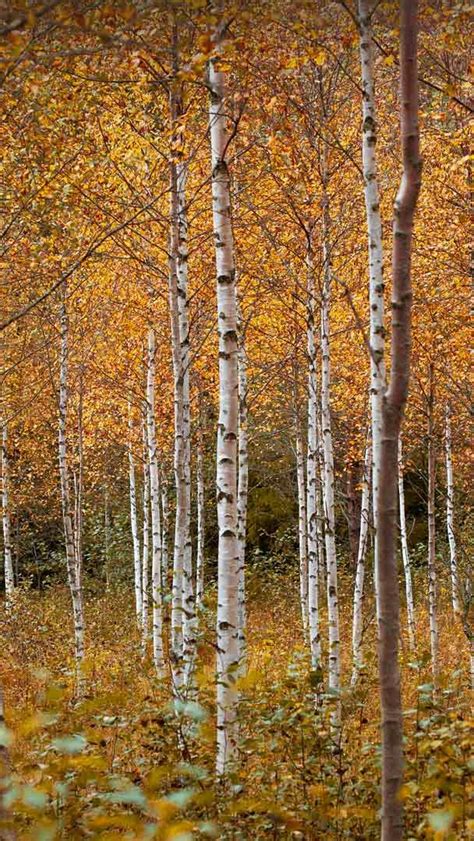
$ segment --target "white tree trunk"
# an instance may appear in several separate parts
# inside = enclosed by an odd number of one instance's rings
[[[434,371],[433,364],[430,364],[429,377],[428,418],[428,498],[427,502],[428,524],[428,587],[430,633],[430,641],[433,678],[436,684],[439,668],[438,658],[439,650],[439,643],[437,609],[437,589],[436,550],[435,499],[436,475],[436,457],[434,435]]]
[[[334,461],[332,427],[330,402],[331,380],[330,357],[330,298],[332,273],[329,232],[329,212],[327,192],[325,188],[323,211],[323,283],[321,307],[321,345],[322,365],[321,388],[321,414],[324,482],[323,487],[323,501],[325,528],[325,543],[327,570],[327,590],[329,645],[329,688],[338,692],[340,686],[340,646],[338,596],[337,565],[335,529],[334,476]],[[340,704],[337,704],[333,720],[334,724],[339,724]]]
[[[385,347],[383,257],[382,231],[376,155],[377,131],[373,63],[372,29],[370,16],[371,6],[370,0],[359,0],[360,52],[362,83],[362,154],[368,242],[370,325],[370,389],[372,436],[372,503],[374,525],[377,521],[377,500],[380,472],[380,448],[382,424],[382,402],[386,381],[384,355]],[[377,614],[379,614],[377,592],[377,571],[374,564],[374,584],[376,596]],[[375,547],[374,558],[376,553],[377,531],[375,527],[374,536]]]
[[[307,528],[306,495],[305,467],[305,463],[300,423],[297,415],[295,420],[296,444],[296,460],[298,503],[298,532],[299,554],[300,600],[302,619],[303,636],[306,644],[308,639],[309,629],[308,584]]]
[[[203,453],[201,436],[199,438],[197,452],[196,478],[197,486],[197,541],[196,564],[196,607],[198,611],[202,607],[204,591],[204,572],[205,558],[204,554],[205,536],[205,495],[204,476]]]
[[[408,545],[405,510],[404,487],[404,471],[402,445],[402,440],[399,436],[398,449],[398,480],[399,502],[399,511],[400,533],[403,565],[404,569],[408,628],[410,649],[413,653],[416,649],[416,632],[412,574]]]
[[[185,509],[183,515],[183,576],[182,589],[183,627],[183,653],[184,683],[187,688],[192,681],[195,658],[196,633],[195,594],[193,578],[191,526],[191,425],[190,402],[190,362],[189,339],[188,298],[188,230],[186,200],[186,164],[178,163],[176,181],[177,187],[178,240],[177,261],[177,294],[180,352],[180,367],[182,383],[182,432],[184,497]]]
[[[80,576],[80,571],[77,565],[74,530],[74,520],[71,502],[68,455],[67,442],[68,388],[69,325],[66,304],[66,297],[67,291],[64,287],[60,311],[60,366],[58,443],[61,495],[68,579],[72,602],[78,691],[82,692],[82,683],[81,666],[84,656],[84,626],[83,597]]]
[[[148,457],[147,435],[146,426],[146,407],[143,425],[143,529],[142,552],[142,580],[141,584],[142,594],[142,617],[141,621],[142,641],[142,655],[146,656],[147,645],[149,632],[148,627],[149,583],[149,563],[150,509],[150,475]]]
[[[454,489],[453,476],[452,453],[451,414],[451,409],[449,403],[446,404],[445,428],[446,481],[447,486],[446,509],[446,521],[450,555],[450,567],[452,594],[452,603],[454,614],[459,616],[461,611],[459,596],[459,587],[457,565],[457,560],[456,543],[454,531]]]
[[[7,608],[11,603],[13,598],[15,586],[12,555],[11,532],[11,522],[9,492],[9,463],[8,440],[8,430],[7,423],[3,421],[2,430],[2,509],[3,531],[4,553],[4,579],[6,600]]]
[[[135,607],[138,625],[141,626],[142,618],[142,582],[141,553],[138,526],[136,486],[135,466],[132,437],[133,428],[130,403],[128,409],[128,424],[129,434],[128,445],[129,479],[130,517],[133,551],[134,579]]]
[[[314,319],[314,272],[312,250],[309,242],[307,254],[307,290],[308,294],[307,313],[308,390],[307,471],[307,497],[306,504],[307,524],[308,588],[308,611],[310,648],[312,668],[315,669],[320,666],[321,654],[321,646],[319,622],[319,571],[318,557],[319,553],[317,504],[318,484],[318,389],[316,366],[316,349]]]
[[[161,578],[162,568],[161,525],[160,506],[160,490],[157,447],[155,413],[155,334],[152,327],[148,332],[147,389],[147,451],[149,468],[152,536],[152,626],[153,660],[158,676],[162,678],[164,671],[162,599],[162,582]]]
[[[245,344],[245,337],[240,306],[237,299],[238,339],[238,386],[239,408],[238,441],[238,489],[237,504],[239,561],[238,574],[238,594],[239,634],[239,657],[241,672],[244,667],[246,650],[246,606],[245,573],[246,535],[248,488],[248,431],[247,388],[247,360]]]
[[[225,71],[219,69],[219,44],[216,44],[216,57],[209,61],[210,112],[209,111],[212,163],[212,194],[217,284],[217,302],[219,345],[219,414],[217,440],[217,472],[216,479],[218,530],[217,683],[217,752],[216,765],[219,776],[225,774],[236,758],[238,729],[237,714],[238,695],[235,680],[239,665],[239,613],[238,609],[239,567],[239,553],[237,503],[237,445],[239,401],[236,288],[231,209],[230,177],[226,157],[229,138],[226,125],[228,109],[225,90],[226,79]]]
[[[162,584],[163,592],[167,592],[168,588],[169,562],[169,512],[168,493],[166,477],[162,473],[161,490],[162,527]]]
[[[362,664],[363,602],[365,570],[365,561],[368,543],[370,511],[370,479],[372,458],[371,447],[371,437],[368,436],[365,453],[362,483],[360,523],[359,539],[355,582],[354,595],[352,641],[353,667],[351,679],[351,684],[355,686]]]

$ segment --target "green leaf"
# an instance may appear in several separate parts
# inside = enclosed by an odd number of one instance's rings
[[[444,833],[448,832],[454,820],[454,814],[452,810],[438,810],[428,814],[428,820],[431,827],[434,831]]]
[[[83,737],[77,734],[59,738],[53,740],[53,746],[58,752],[66,754],[77,754],[82,752],[87,745],[87,740]]]

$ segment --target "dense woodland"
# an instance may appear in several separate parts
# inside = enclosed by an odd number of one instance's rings
[[[462,0],[60,0],[4,0],[0,3],[1,379],[3,570],[0,615],[0,838],[5,839],[234,839],[466,839],[472,836],[472,721],[469,716],[474,667],[472,508],[470,504],[469,279],[472,274],[472,157],[468,138],[473,101],[469,80],[471,7]]]

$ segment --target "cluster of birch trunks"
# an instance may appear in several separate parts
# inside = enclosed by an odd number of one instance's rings
[[[397,536],[399,532],[404,571],[409,641],[416,650],[416,612],[405,515],[401,426],[410,370],[410,262],[412,226],[421,179],[418,130],[417,5],[413,0],[401,0],[400,54],[402,178],[394,209],[391,377],[386,376],[382,226],[377,169],[377,130],[370,7],[367,0],[359,0],[357,23],[360,39],[363,179],[367,226],[369,290],[370,419],[361,485],[361,519],[354,594],[352,684],[356,684],[363,664],[364,586],[366,553],[372,535],[375,549],[374,584],[378,623],[383,745],[383,838],[402,838],[402,804],[397,795],[402,779],[402,718],[398,659],[399,589],[397,566]],[[150,639],[157,676],[171,679],[175,697],[186,698],[192,693],[199,617],[204,595],[204,488],[202,447],[199,440],[196,453],[197,551],[193,560],[191,524],[191,458],[190,355],[188,311],[188,230],[186,188],[189,162],[176,155],[170,160],[169,293],[174,395],[174,534],[171,540],[167,487],[160,473],[160,456],[156,434],[155,331],[151,325],[147,334],[146,393],[142,414],[142,457],[136,458],[133,411],[129,410],[129,465],[130,515],[133,549],[135,608],[144,651]],[[238,294],[238,279],[233,236],[226,71],[220,59],[228,25],[222,15],[215,26],[212,55],[208,64],[211,193],[216,272],[217,324],[219,347],[219,409],[216,456],[216,491],[218,522],[217,670],[216,677],[217,713],[216,770],[221,777],[238,761],[238,679],[245,668],[245,557],[248,477],[246,351]],[[315,295],[314,229],[307,231],[307,416],[304,424],[295,410],[295,444],[299,518],[299,553],[302,626],[314,669],[319,671],[334,696],[332,722],[336,737],[339,728],[341,679],[336,532],[334,446],[331,412],[331,291],[333,282],[329,171],[323,141],[320,164],[322,204],[320,226],[323,278],[321,295]],[[82,682],[81,663],[85,655],[82,573],[82,456],[72,477],[68,457],[68,340],[67,281],[61,287],[58,453],[67,571],[72,603],[79,691]],[[437,591],[435,560],[433,413],[429,411],[428,447],[428,558],[430,638],[434,679],[438,668]],[[453,611],[460,614],[459,587],[453,519],[453,479],[450,408],[447,404],[445,433],[447,489],[446,522],[449,545]],[[8,430],[3,426],[2,460],[6,599],[12,600],[14,588],[8,498]],[[170,121],[177,131],[171,145],[178,148],[183,105],[178,82],[178,32],[175,26],[172,47],[176,74],[169,84]],[[320,617],[325,585],[328,617],[327,663],[323,663]],[[137,483],[137,464],[143,468],[143,479]],[[165,613],[170,619],[170,632],[165,634]],[[138,500],[137,487],[144,489]]]

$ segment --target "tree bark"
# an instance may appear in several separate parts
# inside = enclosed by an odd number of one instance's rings
[[[141,626],[142,618],[142,582],[141,553],[138,526],[136,486],[135,465],[133,450],[132,434],[133,428],[130,403],[128,409],[128,428],[129,432],[128,445],[129,479],[130,517],[133,552],[134,584],[135,600],[135,610],[139,627]]]
[[[364,468],[362,480],[361,509],[358,552],[357,557],[354,597],[352,639],[353,665],[351,680],[351,685],[355,686],[362,664],[363,603],[365,568],[365,560],[367,549],[369,530],[370,504],[370,484],[372,457],[370,436],[368,436],[364,461]]]
[[[376,156],[377,133],[371,17],[369,0],[359,0],[360,55],[362,82],[362,153],[368,244],[370,324],[370,387],[372,442],[372,464],[371,468],[373,520],[377,524],[377,503],[380,474],[380,454],[382,427],[382,403],[386,379],[384,352],[385,348],[383,257],[382,230]],[[375,565],[374,572],[374,586],[378,613],[377,580],[377,569]],[[374,533],[375,555],[377,542],[377,529],[375,525]]]
[[[205,556],[204,554],[205,542],[205,496],[204,473],[203,454],[202,433],[200,429],[197,450],[196,478],[197,486],[197,540],[196,563],[196,609],[200,610],[203,602],[204,590]]]
[[[238,481],[237,504],[237,525],[239,556],[238,577],[239,657],[241,672],[244,667],[246,651],[246,602],[245,579],[246,532],[247,514],[248,488],[248,422],[247,399],[247,360],[245,344],[245,335],[240,306],[238,298],[236,302],[238,335],[238,389],[239,409],[238,432]]]
[[[9,481],[10,477],[9,470],[8,429],[7,423],[3,421],[2,430],[2,511],[3,531],[4,553],[4,578],[6,601],[7,608],[11,605],[14,593],[15,585],[13,566],[13,561],[11,535],[11,519],[9,489]]]
[[[439,669],[439,646],[437,604],[437,595],[436,542],[435,504],[436,474],[436,455],[434,433],[434,368],[431,362],[429,371],[428,418],[428,495],[427,504],[428,526],[428,590],[429,610],[430,640],[433,680],[436,685]]]
[[[327,601],[328,607],[329,661],[328,670],[330,690],[338,693],[340,688],[340,649],[337,564],[335,529],[334,474],[334,461],[331,408],[330,311],[330,302],[332,274],[330,236],[329,201],[327,191],[326,174],[324,174],[323,193],[323,282],[321,308],[321,354],[322,358],[321,383],[321,424],[323,459],[323,493],[324,527],[327,574]],[[339,726],[340,716],[340,702],[337,701],[332,719],[335,726]]]
[[[404,408],[407,398],[410,372],[411,308],[412,295],[411,271],[412,232],[416,205],[421,183],[421,162],[419,149],[417,57],[417,22],[418,6],[416,0],[401,0],[400,72],[401,134],[403,173],[394,208],[392,270],[392,328],[390,385],[383,395],[379,472],[376,506],[376,558],[379,608],[378,625],[378,648],[382,741],[382,841],[401,841],[403,834],[403,808],[399,793],[403,775],[402,716],[398,654],[399,624],[399,595],[396,549],[397,476],[398,442]]]
[[[60,367],[59,400],[58,449],[62,508],[68,579],[72,602],[77,680],[77,688],[80,695],[83,689],[82,664],[84,656],[84,633],[85,625],[84,621],[83,600],[80,572],[77,561],[75,537],[74,532],[74,518],[71,501],[67,437],[68,403],[69,396],[68,385],[69,338],[69,324],[66,303],[67,290],[65,286],[62,291],[62,297],[60,309]]]
[[[147,451],[149,470],[150,486],[152,548],[152,628],[153,660],[158,676],[163,678],[164,672],[162,597],[162,556],[160,502],[160,489],[156,433],[155,410],[155,334],[152,327],[148,332],[147,389],[147,413],[146,417],[147,437]]]
[[[219,69],[221,38],[221,29],[216,29],[214,57],[209,61],[210,108],[209,113],[212,167],[212,196],[217,284],[217,302],[219,349],[219,413],[217,437],[217,465],[216,482],[218,529],[217,683],[217,751],[216,768],[219,776],[225,775],[236,760],[238,728],[237,715],[238,694],[235,681],[239,666],[239,612],[238,608],[239,566],[238,516],[237,507],[237,446],[239,406],[237,308],[233,235],[231,221],[231,201],[230,176],[226,157],[229,139],[226,125],[229,107],[226,103],[226,73]]]
[[[416,632],[413,589],[411,563],[408,548],[408,543],[405,510],[404,485],[404,474],[402,444],[402,440],[399,436],[398,464],[399,515],[401,546],[405,580],[405,586],[407,609],[407,619],[410,649],[413,653],[416,649]]]
[[[307,427],[307,457],[306,461],[307,491],[306,507],[307,523],[306,527],[307,541],[307,555],[308,577],[307,592],[310,648],[312,669],[316,669],[320,666],[321,656],[321,645],[319,615],[319,551],[318,528],[317,496],[319,492],[318,481],[318,407],[317,356],[314,319],[315,307],[315,287],[313,257],[311,240],[309,238],[306,257],[307,281],[307,344],[308,366]]]
[[[149,585],[149,547],[150,525],[150,474],[148,456],[147,434],[146,423],[146,406],[143,421],[143,529],[142,552],[142,579],[141,583],[142,597],[142,618],[141,622],[142,640],[142,655],[146,655],[149,631],[148,627]]]
[[[296,463],[298,502],[298,534],[299,556],[300,600],[302,619],[303,636],[306,644],[308,639],[309,629],[308,584],[307,526],[306,496],[305,463],[300,421],[298,415],[298,411],[296,407],[295,412]]]
[[[457,555],[456,542],[454,530],[454,489],[453,476],[452,453],[451,412],[451,408],[449,403],[446,404],[445,425],[445,445],[446,467],[446,484],[447,488],[446,505],[446,522],[450,556],[450,568],[452,599],[452,605],[455,616],[459,616],[461,612],[459,596],[459,587],[457,563]]]

